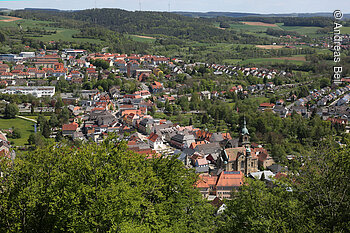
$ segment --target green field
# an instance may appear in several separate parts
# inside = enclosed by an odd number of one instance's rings
[[[303,64],[305,61],[287,60],[278,59],[268,58],[253,58],[244,60],[238,59],[225,59],[223,63],[235,65],[236,64],[244,65],[252,63],[258,64],[275,63],[275,64],[280,63],[293,63],[299,65]],[[291,56],[294,57],[299,57],[297,56]]]
[[[302,35],[315,36],[322,36],[322,34],[317,34],[317,30],[322,29],[321,27],[314,27],[296,26],[283,26],[283,23],[277,23],[278,26],[282,29],[286,31],[293,31],[298,33]]]
[[[265,26],[261,26],[249,25],[241,23],[242,24],[230,24],[231,28],[232,29],[240,31],[239,30],[254,32],[267,32],[265,31],[269,28],[277,29],[281,29],[279,27]]]
[[[129,37],[133,40],[139,42],[152,43],[157,39],[153,38],[143,38],[138,35],[129,35]]]
[[[21,132],[21,138],[17,139],[8,138],[9,141],[13,141],[15,146],[22,146],[26,144],[31,133],[34,133],[34,123],[29,121],[24,120],[19,118],[12,119],[8,119],[0,118],[0,130],[4,129],[8,129],[13,127],[15,128],[19,128]]]
[[[341,33],[346,34],[350,34],[350,27],[343,27],[339,30],[341,30]]]

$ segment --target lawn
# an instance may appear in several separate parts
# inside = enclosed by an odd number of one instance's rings
[[[7,140],[12,141],[13,141],[15,146],[22,146],[28,143],[27,142],[27,141],[31,133],[34,133],[34,123],[29,121],[24,120],[19,118],[12,119],[8,119],[0,118],[0,130],[4,129],[8,129],[13,127],[15,128],[19,128],[21,131],[21,138],[17,139],[12,139],[10,138]]]

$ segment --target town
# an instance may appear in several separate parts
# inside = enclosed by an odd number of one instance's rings
[[[277,13],[263,14],[255,13],[216,12],[212,2],[210,12],[189,12],[192,1],[177,5],[186,11],[171,12],[171,0],[168,12],[143,11],[143,1],[139,1],[139,9],[135,11],[113,8],[97,8],[105,2],[95,3],[95,8],[82,10],[65,10],[28,8],[13,10],[0,8],[0,232],[259,232],[349,232],[350,186],[346,183],[349,177],[350,129],[350,15],[337,10],[333,13]],[[262,3],[257,3],[246,11],[252,12]],[[334,24],[342,24],[332,36]],[[196,11],[205,3],[197,1]],[[293,10],[293,4],[289,4],[287,11]],[[151,8],[154,1],[147,1]]]
[[[234,85],[227,91],[214,90],[198,92],[199,99],[208,100],[217,98],[225,100],[229,94],[240,94],[244,98],[252,95],[292,88],[296,85],[275,85],[271,80],[279,76],[289,76],[288,72],[252,67],[237,67],[198,63],[188,64],[180,60],[159,56],[132,54],[88,53],[84,50],[67,49],[62,51],[23,52],[18,55],[0,55],[3,60],[1,66],[1,93],[11,95],[30,95],[36,98],[50,97],[50,102],[36,107],[33,102],[24,102],[18,105],[18,115],[26,119],[25,115],[46,114],[51,115],[60,112],[63,105],[69,110],[66,123],[59,124],[57,118],[47,123],[33,120],[36,132],[45,130],[44,124],[49,124],[49,132],[44,134],[50,138],[65,138],[83,143],[90,141],[101,143],[111,133],[117,133],[121,140],[125,140],[130,150],[148,156],[176,156],[188,168],[193,168],[202,178],[197,185],[204,197],[213,200],[217,197],[221,198],[230,198],[230,193],[242,185],[244,176],[260,179],[262,175],[268,180],[276,176],[287,175],[288,168],[276,163],[263,146],[250,141],[246,121],[237,138],[233,137],[226,131],[211,132],[204,128],[198,128],[190,124],[182,125],[160,117],[156,117],[158,113],[165,114],[181,97],[190,102],[193,94],[180,94],[179,90],[185,86],[177,83],[176,88],[163,85],[180,76],[191,80],[191,75],[185,72],[190,69],[192,73],[195,67],[212,70],[213,75],[218,76],[226,75],[231,76],[255,77],[267,80],[264,84],[249,85],[244,88],[240,85]],[[305,118],[310,118],[314,112],[323,119],[344,128],[348,131],[348,117],[350,113],[348,108],[350,85],[333,90],[329,87],[311,91],[306,97],[298,99],[295,93],[285,99],[278,99],[275,103],[265,102],[260,104],[257,110],[263,112],[271,111],[283,119],[295,112]],[[57,92],[56,88],[62,81],[70,85],[81,85],[83,89],[72,92]],[[5,138],[6,132],[11,134],[13,129],[3,129],[2,150],[10,156],[10,142]],[[86,81],[100,80],[102,85],[95,89],[90,86],[84,90]],[[134,89],[121,87],[121,79],[134,83]],[[197,115],[204,112],[191,110]],[[162,78],[163,83],[155,80]]]

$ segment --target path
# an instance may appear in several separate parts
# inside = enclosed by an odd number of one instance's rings
[[[16,116],[16,117],[26,120],[31,121],[35,123],[37,123],[37,121],[33,119],[28,118],[23,116]]]

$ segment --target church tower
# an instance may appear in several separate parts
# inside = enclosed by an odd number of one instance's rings
[[[240,140],[241,145],[246,148],[250,148],[250,139],[249,132],[246,126],[246,120],[244,116],[244,127],[242,128]]]

